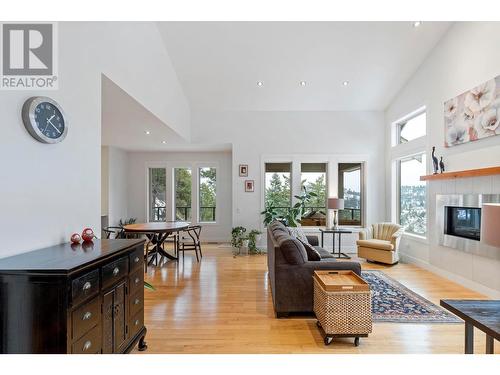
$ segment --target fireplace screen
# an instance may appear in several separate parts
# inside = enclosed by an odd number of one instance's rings
[[[478,241],[480,240],[481,217],[481,208],[467,207],[444,206],[445,212],[444,218],[445,218],[444,232],[448,235],[470,239]]]

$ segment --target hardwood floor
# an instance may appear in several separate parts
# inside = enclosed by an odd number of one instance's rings
[[[325,345],[312,317],[275,318],[267,276],[266,255],[232,257],[231,249],[210,245],[203,245],[203,261],[197,263],[193,252],[186,253],[185,261],[170,262],[160,267],[150,266],[145,279],[156,287],[156,291],[145,291],[145,321],[148,331],[147,337],[148,349],[145,353],[342,353],[346,354],[363,353],[464,353],[464,328],[462,324],[412,324],[374,323],[373,332],[368,338],[361,339],[360,347],[354,347],[352,339],[337,339],[329,347]],[[441,298],[486,298],[481,295],[415,266],[407,264],[400,264],[389,267],[362,262],[364,269],[381,269],[411,289],[437,304]],[[485,353],[485,335],[475,329],[475,353]],[[495,353],[500,353],[500,345],[496,342]]]

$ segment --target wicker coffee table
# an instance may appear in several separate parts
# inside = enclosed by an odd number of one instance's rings
[[[362,278],[352,271],[344,271],[315,271],[313,276],[314,282],[314,311],[318,320],[317,324],[323,335],[325,345],[329,345],[337,337],[355,337],[354,344],[358,346],[360,337],[367,337],[372,331],[371,296],[370,287]]]

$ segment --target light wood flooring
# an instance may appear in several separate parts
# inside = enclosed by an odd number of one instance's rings
[[[362,338],[359,347],[354,347],[352,338],[338,339],[326,347],[312,317],[295,317],[284,319],[276,319],[273,310],[271,293],[267,276],[266,255],[232,257],[231,248],[203,244],[203,260],[197,263],[193,252],[186,252],[186,258],[177,262],[168,262],[160,267],[150,266],[145,279],[156,287],[156,291],[145,291],[145,322],[148,332],[146,339],[148,346],[146,353],[333,353],[463,353],[464,337],[464,328],[462,324],[412,324],[374,323],[373,332],[368,338]],[[479,294],[413,265],[401,264],[390,267],[371,264],[361,261],[364,269],[380,269],[414,291],[437,304],[441,298],[486,298]],[[475,353],[485,353],[485,335],[475,329]],[[500,344],[495,342],[495,353],[500,353]]]

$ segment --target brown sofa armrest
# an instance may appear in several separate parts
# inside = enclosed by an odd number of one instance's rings
[[[319,240],[318,236],[314,235],[306,235],[306,237],[310,245],[315,246],[319,246]]]

